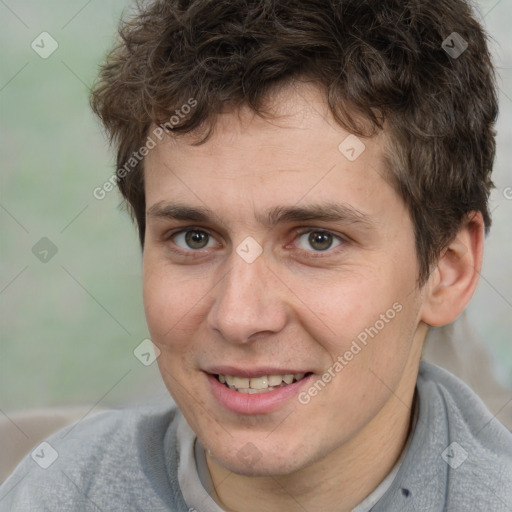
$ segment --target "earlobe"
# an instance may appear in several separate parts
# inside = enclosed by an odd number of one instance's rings
[[[466,216],[460,229],[455,237],[442,252],[425,288],[426,294],[422,310],[421,318],[428,326],[441,326],[453,322],[463,311],[472,297],[478,283],[482,263],[485,229],[482,212],[472,212]]]

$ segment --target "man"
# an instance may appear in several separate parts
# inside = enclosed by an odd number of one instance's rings
[[[31,459],[23,461],[3,487],[2,510],[303,511],[480,510],[506,511],[512,508],[512,436],[488,411],[470,389],[448,372],[419,360],[428,327],[449,324],[463,312],[477,285],[489,215],[487,206],[495,147],[493,128],[497,113],[496,90],[485,36],[465,1],[232,1],[156,1],[147,4],[121,28],[121,41],[108,57],[92,95],[92,106],[105,125],[118,151],[116,179],[138,225],[143,251],[144,307],[162,378],[178,407],[100,413],[48,439],[59,455],[57,462],[43,472],[30,470]]]

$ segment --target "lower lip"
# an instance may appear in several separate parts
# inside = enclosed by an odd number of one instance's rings
[[[233,413],[248,415],[265,414],[270,413],[280,408],[284,402],[298,395],[300,391],[309,381],[314,376],[312,374],[294,383],[278,388],[274,390],[255,394],[250,394],[234,391],[223,384],[213,375],[207,374],[213,395],[222,406]]]

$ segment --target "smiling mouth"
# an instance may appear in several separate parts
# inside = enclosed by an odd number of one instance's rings
[[[263,376],[250,378],[248,377],[242,377],[219,374],[215,375],[216,379],[230,389],[241,393],[252,394],[256,394],[269,392],[279,388],[284,387],[301,380],[305,377],[311,375],[311,372],[307,373],[276,375]]]

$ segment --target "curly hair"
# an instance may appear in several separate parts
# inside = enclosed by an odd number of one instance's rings
[[[424,283],[442,251],[455,236],[468,212],[482,211],[487,233],[491,222],[488,206],[495,149],[494,125],[498,114],[496,79],[484,30],[475,18],[471,7],[465,0],[221,0],[156,0],[137,3],[135,13],[120,22],[118,42],[107,56],[91,94],[91,108],[99,116],[117,152],[117,182],[137,226],[143,247],[145,228],[144,159],[133,160],[133,170],[126,171],[126,163],[144,144],[152,125],[167,126],[166,131],[181,134],[192,132],[203,133],[198,145],[211,135],[219,111],[246,105],[262,116],[266,115],[265,104],[276,87],[303,78],[322,87],[335,120],[349,132],[368,138],[386,128],[389,142],[385,157],[390,181],[407,206],[414,225],[420,284]],[[454,47],[454,36],[468,45],[461,55],[448,54],[445,44]],[[194,99],[194,108],[186,115],[176,115],[179,108]]]

